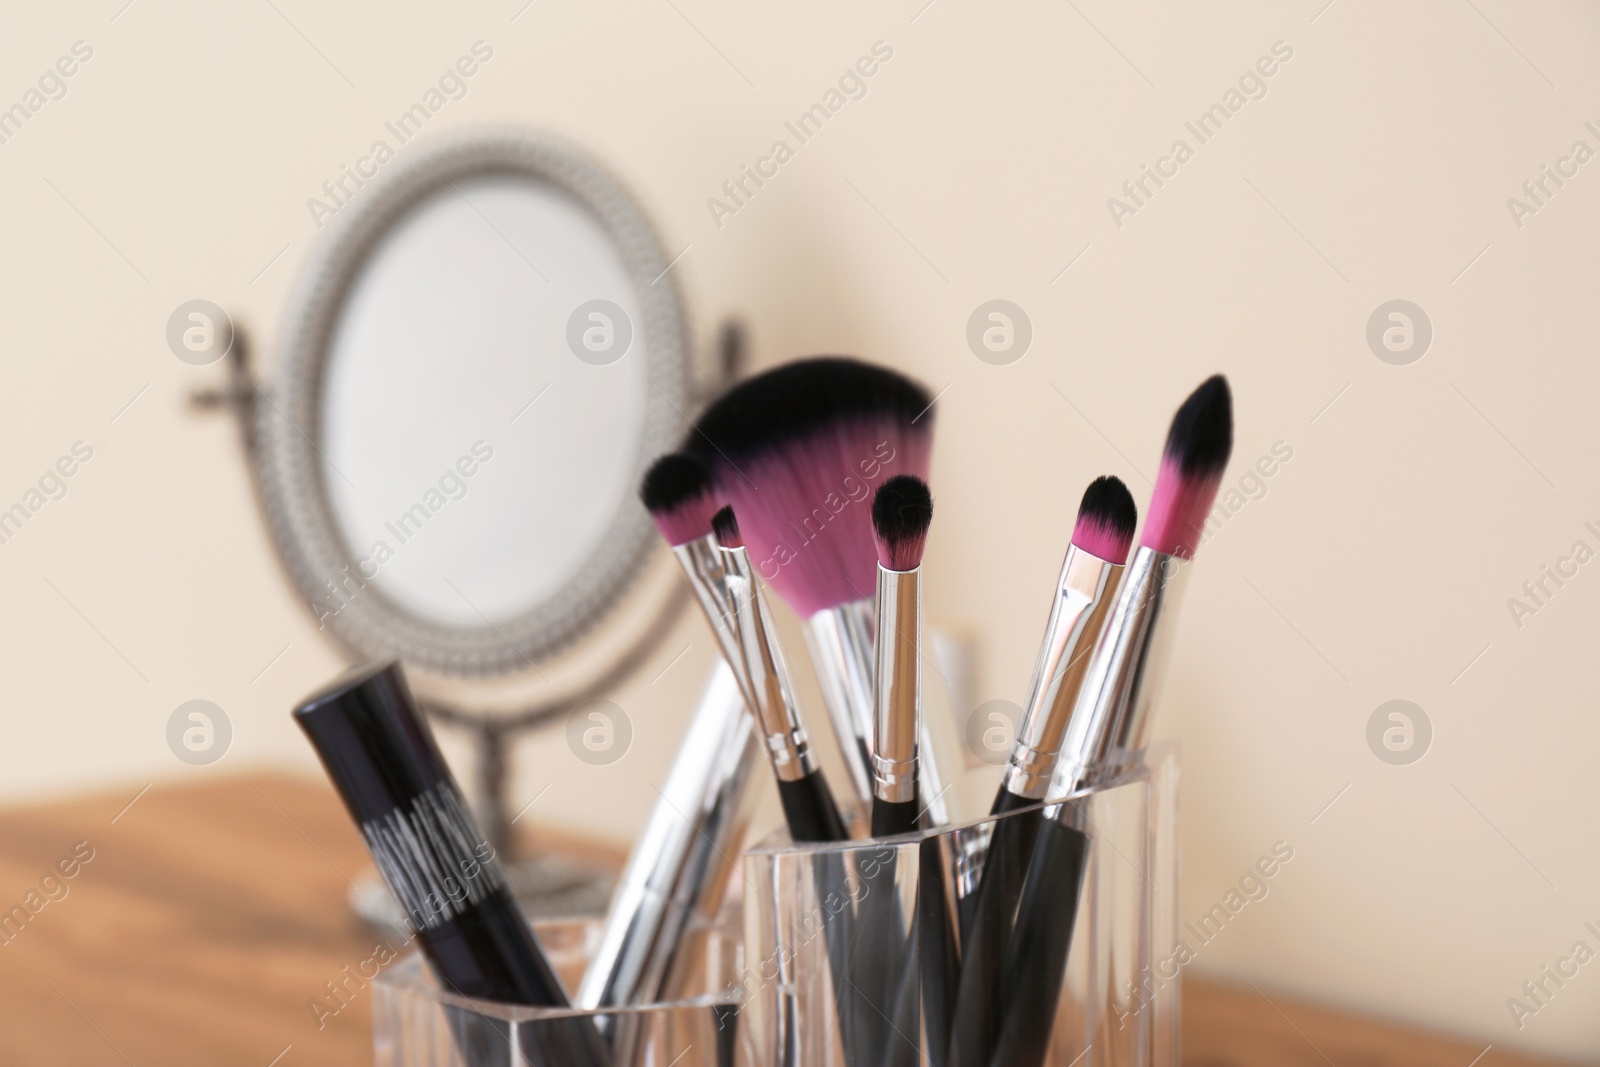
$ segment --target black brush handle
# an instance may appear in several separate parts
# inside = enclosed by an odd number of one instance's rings
[[[958,928],[962,945],[966,944],[976,919],[978,903],[978,891],[976,885],[966,895],[957,897]],[[996,817],[1040,803],[1035,800],[1021,796],[1002,787],[997,793],[989,814]],[[983,871],[981,864],[978,873],[980,885]],[[980,857],[980,864],[986,861]]]
[[[1041,1067],[1049,1048],[1080,902],[1089,851],[1089,836],[1057,819],[1047,819],[1041,828],[1004,962],[1000,993],[1004,1014],[990,1063],[994,1067]]]
[[[861,1000],[855,993],[851,973],[855,932],[858,927],[854,911],[859,895],[851,891],[843,853],[830,850],[813,855],[812,864],[817,897],[822,901],[822,916],[825,952],[828,962],[844,1062],[849,1067],[867,1067],[870,1063],[863,1040],[863,1026],[858,1017]]]
[[[740,1009],[738,1005],[714,1005],[712,1009],[713,1015],[717,1022],[716,1053],[713,1067],[733,1067],[739,1045],[738,1025]]]
[[[817,770],[798,780],[777,780],[778,790],[791,839],[797,843],[822,843],[848,840],[848,836],[837,807],[821,771]]]
[[[918,962],[927,1057],[932,1067],[946,1067],[952,1016],[957,995],[960,966],[959,940],[944,875],[946,865],[939,841],[930,837],[919,846],[919,884],[915,925],[918,936]]]
[[[995,822],[976,893],[972,894],[971,924],[964,935],[961,972],[953,1017],[949,1058],[953,1065],[982,1064],[993,1046],[1002,1015],[1001,978],[1018,903],[1023,894],[1043,811],[1024,798],[1007,801],[1010,811]]]
[[[875,797],[873,801],[871,821],[871,833],[874,838],[888,837],[915,832],[918,828],[918,820],[919,809],[917,800],[901,802],[888,801]]]
[[[855,919],[849,970],[859,1042],[865,1059],[857,1061],[875,1067],[917,1067],[920,1057],[918,1005],[919,977],[917,961],[918,930],[914,904],[909,915],[901,904],[900,890],[902,846],[885,843],[877,852],[862,853],[859,870],[861,893]]]
[[[919,962],[920,952],[920,919],[914,907],[908,936],[899,937],[899,951],[896,955],[895,991],[889,1029],[881,1062],[884,1067],[923,1067],[920,1009],[921,978]]]
[[[899,909],[894,895],[896,851],[887,845],[875,851],[860,854],[858,864],[860,894],[849,945],[848,992],[856,1025],[860,1058],[856,1062],[863,1067],[880,1067],[893,1006],[891,976],[897,961]]]
[[[849,903],[853,898],[845,875],[842,855],[825,853],[814,857],[813,868],[819,895],[823,901],[838,900],[841,904],[836,912],[824,907],[824,938],[833,984],[846,1063],[851,1067],[865,1067],[867,1060],[860,1045],[860,1028],[854,1013],[856,1005],[848,978],[854,921]],[[824,843],[846,841],[848,834],[822,772],[817,770],[797,780],[777,779],[778,792],[791,839],[797,843]]]

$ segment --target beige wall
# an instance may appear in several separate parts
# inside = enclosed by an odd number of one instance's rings
[[[943,392],[935,483],[941,506],[928,566],[932,613],[982,632],[977,697],[1020,699],[1077,495],[1093,474],[1119,472],[1143,499],[1172,406],[1204,374],[1226,370],[1237,395],[1236,481],[1280,440],[1294,453],[1201,553],[1161,724],[1185,742],[1183,915],[1197,919],[1279,840],[1295,857],[1198,957],[1194,967],[1513,1045],[1593,1058],[1600,1047],[1600,962],[1589,963],[1518,1029],[1506,1001],[1600,926],[1600,734],[1593,653],[1600,582],[1589,563],[1519,627],[1506,600],[1600,524],[1592,321],[1600,162],[1589,163],[1519,226],[1506,201],[1581,140],[1600,151],[1597,9],[1579,2],[1114,4],[742,5],[683,0],[602,6],[509,0],[463,5],[217,4],[99,0],[8,14],[0,45],[0,103],[9,103],[80,39],[94,55],[0,152],[0,194],[7,206],[0,269],[0,504],[8,506],[81,439],[94,455],[0,552],[0,654],[9,708],[0,721],[0,792],[13,801],[276,765],[315,769],[285,711],[340,663],[279,579],[226,421],[189,414],[185,394],[220,378],[170,355],[162,327],[180,301],[214,299],[272,342],[289,285],[318,236],[305,201],[479,39],[495,53],[434,126],[514,119],[570,133],[625,173],[672,245],[701,336],[729,311],[748,317],[759,363],[820,351],[856,352],[904,367]],[[578,765],[554,736],[525,745],[519,797],[553,782],[539,817],[623,840],[643,818],[711,649],[686,625],[645,676],[694,645],[657,683],[620,693],[638,733],[630,756],[604,771]],[[880,40],[893,58],[746,206],[717,225],[705,203]],[[227,758],[205,771],[178,764],[162,738],[168,714],[197,696],[224,706],[237,734]],[[963,339],[969,313],[997,296],[1024,307],[1035,332],[1030,352],[1009,367],[980,363]],[[1410,367],[1380,363],[1363,337],[1372,310],[1395,297],[1421,304],[1435,327],[1431,351]],[[1432,750],[1410,767],[1381,763],[1364,740],[1370,713],[1393,697],[1418,703],[1433,723]],[[1281,40],[1294,53],[1208,144],[1184,129]],[[1181,137],[1197,151],[1119,227],[1106,202]]]

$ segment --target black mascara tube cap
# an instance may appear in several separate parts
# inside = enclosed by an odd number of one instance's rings
[[[355,820],[360,825],[383,817],[396,808],[405,806],[451,775],[429,729],[420,717],[398,661],[389,658],[356,666],[304,701],[292,713],[306,733]]]

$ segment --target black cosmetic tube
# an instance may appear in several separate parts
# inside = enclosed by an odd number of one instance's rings
[[[496,857],[477,826],[429,730],[419,714],[397,661],[387,660],[356,667],[301,703],[294,711],[358,828],[381,874],[406,913],[407,921],[443,990],[465,997],[517,1005],[569,1008],[568,997],[506,885]],[[539,1067],[606,1067],[609,1057],[598,1029],[585,1017],[522,1024],[524,1057]],[[507,1023],[464,1009],[452,1009],[452,1024],[463,1055],[473,1067],[495,1067],[511,1060]]]

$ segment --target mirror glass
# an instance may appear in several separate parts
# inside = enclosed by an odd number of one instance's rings
[[[419,200],[374,243],[357,269],[332,324],[323,374],[317,445],[328,468],[323,477],[333,523],[356,570],[402,609],[439,625],[477,627],[511,620],[567,583],[630,500],[649,407],[649,360],[638,300],[615,239],[581,203],[555,186],[509,172],[454,179]]]

